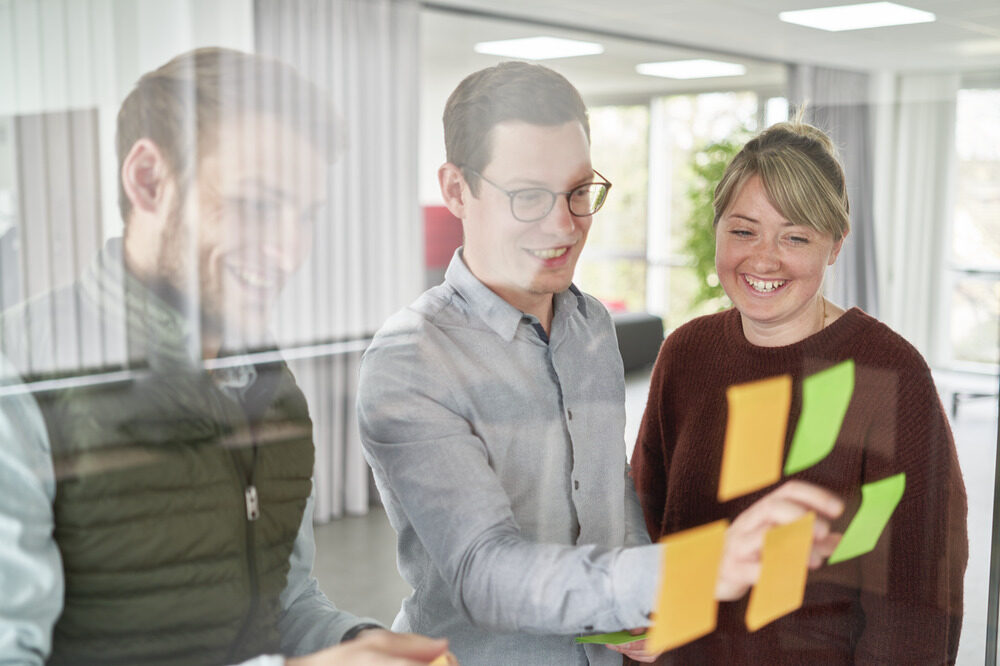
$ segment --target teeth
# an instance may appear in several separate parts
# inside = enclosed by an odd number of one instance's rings
[[[271,274],[252,270],[244,268],[239,268],[236,271],[239,278],[244,282],[252,287],[260,289],[270,289],[276,286],[277,283]]]
[[[786,282],[783,280],[770,281],[764,280],[756,280],[748,276],[744,276],[748,284],[757,291],[765,293],[770,292],[782,286]]]
[[[563,248],[548,249],[542,250],[529,250],[533,255],[541,259],[550,259],[559,257],[567,252],[567,248],[563,247]]]

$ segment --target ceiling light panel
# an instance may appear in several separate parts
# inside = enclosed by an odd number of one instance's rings
[[[477,53],[531,60],[543,60],[600,54],[604,52],[604,47],[599,43],[544,36],[536,37],[476,43],[474,49]]]
[[[704,59],[685,60],[647,63],[643,63],[636,66],[636,71],[640,74],[676,79],[696,79],[729,76],[743,76],[746,72],[746,67],[741,64]]]
[[[935,14],[890,2],[874,2],[804,10],[779,12],[779,20],[786,22],[829,31],[841,31],[929,22],[936,21]]]

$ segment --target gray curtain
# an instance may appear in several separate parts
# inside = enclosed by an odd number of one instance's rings
[[[254,0],[256,51],[287,61],[329,94],[336,113],[342,150],[332,166],[327,220],[318,226],[311,258],[286,287],[279,308],[277,335],[280,345],[290,348],[331,340],[363,340],[379,328],[387,317],[416,298],[421,290],[423,246],[417,191],[417,152],[419,92],[419,6],[415,0]],[[315,474],[317,522],[366,512],[370,501],[368,468],[362,456],[355,411],[359,352],[352,351],[295,360],[291,366],[309,403],[317,449]]]
[[[869,75],[860,73],[807,65],[791,65],[789,75],[789,102],[796,109],[805,104],[805,121],[827,131],[838,149],[845,172],[850,206],[851,232],[836,263],[828,273],[826,294],[834,302],[844,307],[856,306],[875,317],[879,316],[873,207],[872,111]]]

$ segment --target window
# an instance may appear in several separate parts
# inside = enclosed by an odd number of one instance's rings
[[[613,186],[605,206],[594,218],[576,278],[584,290],[599,298],[612,310],[642,311],[646,308],[647,267],[646,262],[648,194],[649,126],[650,115],[648,106],[608,106],[590,110],[591,134],[593,138],[592,161],[596,169],[612,181]]]
[[[1000,318],[1000,89],[962,89],[957,97],[956,142],[958,168],[953,221],[950,237],[951,249],[946,273],[948,314],[945,319],[947,360],[954,366],[995,370],[1000,358],[998,322]]]
[[[692,222],[692,192],[710,192],[715,183],[706,183],[694,172],[693,163],[699,150],[709,144],[729,139],[742,140],[743,133],[787,118],[787,104],[784,98],[744,91],[658,96],[646,105],[592,107],[590,114],[593,140],[592,159],[595,166],[612,180],[614,187],[607,203],[595,219],[576,277],[582,288],[604,301],[613,310],[647,311],[662,316],[668,329],[673,329],[694,317],[717,310],[727,303],[724,296],[705,300],[700,297],[703,280],[694,268],[695,258],[686,246],[689,224],[704,224]]]

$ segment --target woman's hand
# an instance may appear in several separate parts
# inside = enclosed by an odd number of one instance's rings
[[[833,551],[842,535],[830,532],[830,520],[837,518],[845,510],[842,500],[824,488],[804,482],[792,480],[787,482],[750,506],[734,520],[727,530],[716,590],[716,599],[729,601],[741,598],[758,579],[761,571],[761,552],[766,532],[773,527],[793,522],[811,511],[815,513],[814,537],[809,566],[815,570]]]
[[[646,639],[636,641],[619,645],[605,644],[607,648],[620,653],[633,660],[644,663],[650,663],[656,660],[663,653],[652,653],[646,652]],[[636,628],[628,631],[633,635],[640,635],[647,632],[649,628]]]

